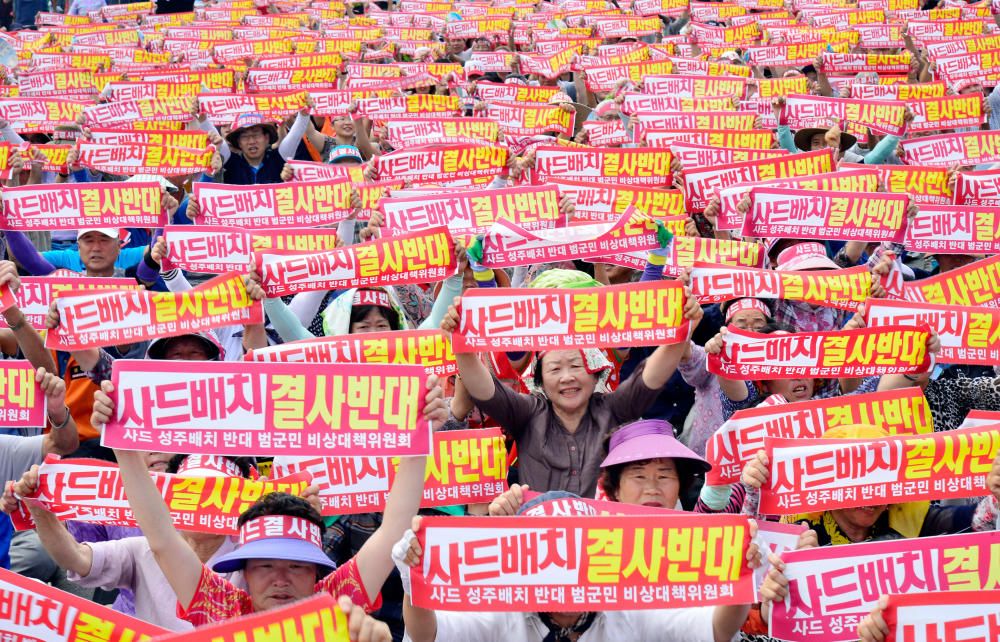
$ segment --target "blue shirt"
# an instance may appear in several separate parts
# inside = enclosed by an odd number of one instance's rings
[[[80,257],[79,250],[51,250],[41,253],[42,257],[56,268],[63,268],[78,272],[82,272],[86,269]],[[125,271],[136,266],[143,260],[146,246],[140,247],[122,248],[114,266]]]

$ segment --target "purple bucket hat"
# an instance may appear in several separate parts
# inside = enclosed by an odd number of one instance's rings
[[[240,545],[237,549],[219,557],[212,565],[212,570],[218,573],[230,573],[244,568],[248,559],[272,559],[312,563],[328,571],[335,570],[336,564],[323,552],[320,527],[302,518],[283,515],[266,515],[249,521],[240,530]]]
[[[637,461],[662,458],[669,458],[677,460],[689,460],[695,467],[707,472],[711,469],[711,465],[676,439],[671,424],[664,420],[651,419],[633,422],[625,425],[611,435],[608,455],[601,464],[601,468]]]

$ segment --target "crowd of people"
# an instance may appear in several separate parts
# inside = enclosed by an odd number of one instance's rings
[[[726,377],[713,368],[734,334],[852,333],[869,327],[866,306],[924,282],[939,284],[935,303],[992,309],[1000,302],[993,252],[1000,252],[1000,199],[966,187],[1000,179],[1000,71],[978,53],[1000,49],[1000,33],[989,2],[790,1],[678,2],[672,0],[300,1],[149,2],[119,5],[77,0],[60,13],[31,0],[14,0],[18,29],[0,35],[9,52],[0,105],[6,188],[156,183],[167,230],[141,227],[27,228],[5,198],[0,287],[12,294],[0,331],[0,362],[29,361],[47,408],[45,426],[0,428],[0,472],[4,512],[31,516],[32,529],[20,530],[0,514],[0,566],[168,630],[179,632],[286,606],[320,592],[337,597],[356,642],[506,640],[545,641],[768,639],[774,605],[790,597],[781,551],[765,550],[754,535],[741,553],[748,567],[767,565],[756,603],[556,612],[491,609],[458,612],[414,606],[411,568],[423,564],[423,521],[441,515],[529,520],[538,506],[574,497],[662,511],[748,516],[751,534],[765,521],[806,524],[795,550],[1000,529],[1000,452],[992,451],[976,492],[927,500],[888,496],[875,504],[778,517],[761,513],[760,500],[775,472],[765,450],[755,452],[733,484],[710,477],[712,436],[746,409],[917,388],[927,402],[935,433],[960,430],[971,411],[1000,412],[1000,359],[931,359],[919,370],[854,378],[807,370],[797,375]],[[322,486],[264,495],[239,516],[236,536],[188,529],[174,519],[153,474],[257,480],[296,458],[278,448],[268,456],[148,452],[102,446],[102,428],[116,418],[115,362],[156,359],[194,374],[207,362],[242,361],[250,352],[324,337],[429,330],[451,337],[463,333],[462,300],[469,291],[593,289],[679,280],[686,337],[659,345],[582,345],[578,348],[457,352],[454,376],[430,376],[421,401],[422,420],[441,431],[500,428],[507,447],[507,491],[485,502],[447,506],[423,502],[427,456],[401,457],[383,511],[340,514],[321,502]],[[244,266],[245,294],[264,311],[262,324],[228,325],[70,351],[48,349],[46,336],[66,325],[50,287],[47,314],[30,315],[25,285],[65,279],[126,279],[151,292],[192,292],[215,275],[178,267],[170,230],[206,223],[210,207],[196,196],[207,185],[301,184],[316,179],[351,182],[350,215],[329,225],[342,249],[432,227],[431,222],[397,221],[385,208],[391,200],[511,193],[529,185],[558,186],[555,216],[537,227],[553,247],[574,239],[558,229],[614,222],[634,209],[654,220],[657,244],[618,255],[494,267],[483,231],[471,233],[458,204],[446,205],[440,222],[454,231],[453,274],[437,282],[373,286],[359,277],[350,287],[271,297],[261,263]],[[905,223],[950,206],[986,211],[964,230],[939,224],[934,252],[872,237],[750,237],[731,219],[751,216],[750,188],[773,177],[818,193],[857,192],[836,182],[870,166],[878,172],[866,194],[907,194]],[[50,455],[116,463],[135,525],[65,519],[37,498]],[[858,306],[758,288],[709,304],[692,271],[711,265],[813,275],[855,268],[865,273]],[[392,159],[454,147],[491,150],[492,171],[427,170]],[[617,174],[559,159],[559,154],[632,149],[670,155],[669,169],[620,165]],[[698,173],[827,152],[829,169],[769,174],[747,171],[703,185]],[[85,147],[109,139],[127,156],[159,147],[167,160],[125,175],[96,159]],[[880,440],[917,417],[889,425],[875,420],[827,427],[823,439]],[[891,633],[882,601],[842,639],[883,640]],[[180,166],[169,159],[184,134],[204,161]],[[920,159],[906,143],[944,134],[934,157]],[[942,351],[942,327],[932,328],[923,348],[932,356]],[[986,355],[1000,349],[994,324],[984,330]],[[975,150],[954,134],[984,134]],[[811,97],[822,107],[819,118],[803,116]],[[595,187],[612,203],[603,210],[593,204]],[[991,241],[973,252],[962,234]],[[490,225],[510,212],[480,212]],[[863,111],[880,101],[889,105],[875,116]]]

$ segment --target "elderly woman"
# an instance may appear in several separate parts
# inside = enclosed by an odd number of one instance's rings
[[[553,350],[537,354],[531,380],[538,391],[527,394],[514,392],[500,383],[474,353],[456,354],[460,376],[466,389],[479,408],[493,418],[515,442],[518,448],[520,480],[537,491],[565,490],[587,497],[594,497],[603,454],[602,443],[615,427],[639,419],[674,373],[686,347],[687,341],[658,347],[638,368],[635,374],[610,393],[597,392],[598,387],[610,372],[611,366],[600,349]],[[449,336],[459,328],[459,299],[455,298],[440,326]],[[687,298],[683,313],[694,329],[703,314],[698,303],[686,287]]]

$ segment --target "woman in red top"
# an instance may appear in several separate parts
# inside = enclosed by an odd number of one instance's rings
[[[416,514],[423,491],[426,457],[402,457],[386,506],[383,524],[352,559],[338,569],[322,550],[323,519],[307,500],[282,493],[267,494],[239,517],[241,547],[217,560],[211,569],[203,565],[175,528],[168,508],[148,473],[141,452],[116,451],[125,491],[134,514],[159,565],[178,598],[178,616],[198,626],[256,612],[278,608],[325,590],[338,597],[348,618],[350,637],[356,642],[389,642],[391,637],[388,626],[364,614],[380,607],[379,591],[392,569],[391,546],[401,537]],[[435,376],[429,377],[424,413],[436,431],[448,417],[442,390]],[[112,383],[106,380],[94,395],[93,425],[105,425],[115,414]],[[249,590],[242,591],[212,571],[230,572],[242,569]]]

